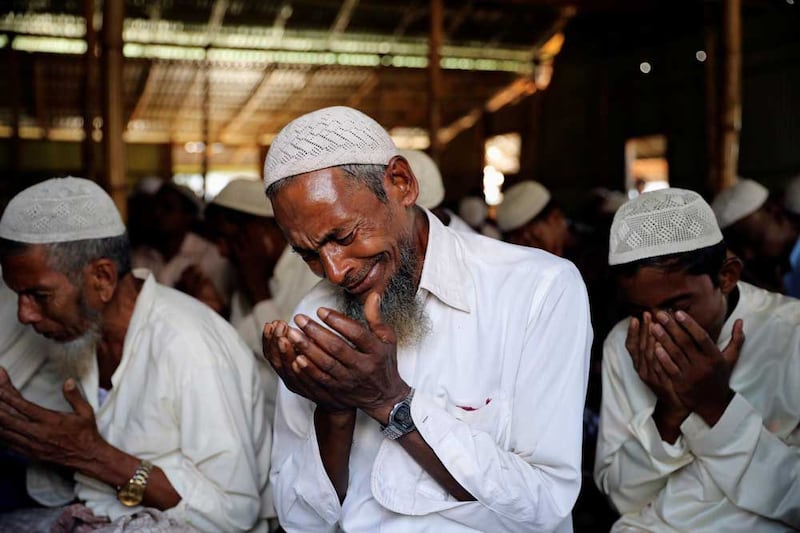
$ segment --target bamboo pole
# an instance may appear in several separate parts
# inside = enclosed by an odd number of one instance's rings
[[[87,49],[83,59],[84,63],[85,75],[83,81],[83,123],[84,137],[82,143],[82,176],[93,181],[97,181],[95,140],[93,139],[94,121],[97,114],[99,68],[97,55],[98,47],[97,31],[94,26],[95,0],[83,0],[83,11],[86,28],[85,37]]]
[[[722,93],[720,115],[720,173],[717,191],[726,188],[734,184],[736,179],[741,127],[741,100],[742,60],[741,43],[742,39],[741,24],[741,0],[725,0],[723,4],[723,66]]]
[[[430,147],[429,152],[432,159],[438,163],[441,153],[441,143],[438,138],[441,127],[441,107],[442,79],[440,63],[440,53],[443,36],[443,0],[430,0],[430,7],[429,59],[428,64],[428,107]]]
[[[123,112],[123,71],[124,59],[122,51],[123,39],[124,0],[106,0],[104,4],[103,25],[103,71],[104,87],[103,110],[103,143],[105,158],[104,186],[114,200],[124,219],[126,218],[126,199],[127,195],[125,149],[123,138],[124,121]]]

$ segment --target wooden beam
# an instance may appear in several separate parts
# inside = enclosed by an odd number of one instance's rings
[[[261,79],[246,100],[233,117],[220,131],[219,138],[224,142],[234,132],[240,129],[241,125],[250,118],[253,114],[260,106],[265,98],[269,95],[271,82],[275,71],[275,65],[270,65],[264,69]]]
[[[377,71],[373,71],[350,98],[347,105],[351,107],[358,107],[361,102],[377,87],[380,81],[380,77]]]
[[[432,159],[438,163],[442,145],[439,140],[439,131],[441,127],[441,114],[442,76],[440,63],[443,34],[443,0],[430,0],[429,52],[428,57],[428,126],[430,141],[430,147],[429,152]]]
[[[352,14],[357,5],[359,0],[345,0],[342,4],[335,20],[330,29],[329,41],[334,39],[344,32],[349,24]]]
[[[156,91],[160,82],[159,78],[161,71],[161,67],[157,64],[152,62],[148,64],[146,78],[144,86],[130,115],[126,126],[126,130],[130,130],[133,122],[140,119],[149,105],[151,98]]]
[[[742,41],[741,0],[723,0],[723,69],[720,126],[721,130],[720,147],[720,171],[718,191],[735,184],[736,179],[739,150],[739,142],[741,127]]]
[[[99,83],[100,74],[98,53],[99,49],[97,32],[94,27],[95,7],[95,0],[83,0],[83,14],[85,22],[85,37],[87,48],[83,58],[84,70],[84,76],[82,82],[82,94],[83,138],[81,148],[82,169],[83,177],[93,181],[97,180],[96,165],[97,167],[96,144],[93,136],[94,128],[94,120],[97,115],[97,104],[100,100],[99,89]]]
[[[124,220],[126,216],[127,194],[125,148],[123,138],[123,114],[124,108],[123,73],[124,59],[122,50],[123,42],[124,0],[105,0],[103,18],[103,73],[104,87],[103,110],[103,144],[105,156],[105,169],[103,185],[114,200]]]
[[[34,95],[37,123],[44,133],[44,138],[49,138],[49,115],[47,105],[46,82],[44,78],[44,65],[41,59],[34,56],[34,77],[33,83],[34,89]]]

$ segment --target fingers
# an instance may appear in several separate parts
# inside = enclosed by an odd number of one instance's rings
[[[302,331],[289,327],[288,338],[293,344],[293,348],[299,359],[303,357],[313,363],[312,367],[309,371],[315,379],[324,383],[329,382],[331,377],[338,379],[345,379],[350,375],[346,365],[354,359],[353,349],[341,339],[304,315],[297,315],[294,322],[302,327]]]
[[[651,328],[652,333],[655,338],[677,366],[684,372],[692,364],[687,354],[687,350],[696,351],[693,340],[688,335],[666,312],[659,311],[656,316],[658,323],[654,323]]]
[[[639,341],[640,323],[638,319],[634,317],[632,317],[629,322],[625,345],[632,359],[634,367],[638,372],[641,363],[640,358]]]
[[[77,384],[74,379],[70,378],[65,381],[63,388],[63,395],[72,407],[75,414],[85,418],[94,418],[94,413],[92,407],[83,396]]]
[[[364,353],[375,353],[379,350],[376,344],[376,338],[371,331],[358,322],[347,317],[341,313],[327,308],[319,308],[317,314],[322,321],[349,341],[360,351]]]
[[[675,319],[688,333],[696,345],[701,349],[703,353],[709,355],[718,353],[717,346],[704,329],[688,314],[683,311],[677,311],[675,314]]]
[[[662,369],[670,378],[681,376],[681,370],[675,363],[661,344],[656,341],[654,349],[654,353],[657,360],[657,365],[660,371]]]
[[[3,369],[0,373],[0,404],[6,405],[26,418],[34,420],[41,420],[47,417],[48,411],[31,402],[25,400],[16,388],[12,384],[6,372]]]
[[[743,322],[740,318],[734,322],[731,339],[722,352],[722,357],[730,367],[734,367],[738,359],[745,340],[745,336],[743,330]]]
[[[381,298],[380,294],[372,292],[368,296],[364,304],[365,317],[372,332],[380,341],[386,344],[392,344],[396,343],[396,337],[391,327],[383,323],[380,307]]]

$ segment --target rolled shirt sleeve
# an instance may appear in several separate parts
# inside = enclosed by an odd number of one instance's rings
[[[735,505],[758,515],[783,522],[794,528],[800,528],[800,448],[788,445],[764,427],[762,417],[741,394],[736,394],[721,417],[713,427],[709,427],[698,415],[692,414],[683,422],[681,429],[691,450],[713,478],[716,484]]]

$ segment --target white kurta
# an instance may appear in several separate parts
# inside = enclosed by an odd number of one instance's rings
[[[460,484],[478,499],[474,502],[458,502],[433,480],[398,443],[383,438],[379,423],[359,412],[351,454],[349,486],[344,503],[340,503],[322,464],[313,426],[314,404],[280,386],[278,397],[271,478],[280,522],[287,531],[310,532],[314,531],[381,532],[524,531],[571,530],[570,514],[581,484],[581,429],[591,334],[585,286],[573,264],[549,254],[447,229],[429,212],[430,232],[419,292],[434,328],[418,347],[398,349],[399,375],[416,389],[411,413],[421,435]],[[322,282],[301,302],[300,309],[312,318],[318,306],[335,306],[336,288]]]
[[[604,345],[602,374],[603,396],[595,472],[595,480],[623,515],[614,530],[640,529],[650,531],[716,531],[737,532],[786,531],[789,525],[800,529],[800,328],[800,301],[739,282],[740,299],[723,327],[718,343],[721,350],[728,344],[735,319],[742,318],[746,340],[731,378],[731,387],[737,394],[713,429],[696,414],[690,415],[681,426],[682,434],[674,445],[663,442],[651,417],[656,403],[656,397],[639,378],[624,345],[629,320],[621,321],[609,334]]]
[[[229,302],[233,289],[233,272],[231,263],[220,254],[216,245],[195,233],[189,232],[185,237],[177,254],[166,262],[160,252],[153,248],[145,246],[133,250],[131,257],[133,267],[147,269],[151,271],[158,282],[172,288],[179,280],[184,270],[190,266],[195,266],[209,278],[217,291],[226,303]]]
[[[182,500],[169,514],[203,531],[266,530],[266,488],[271,444],[271,429],[265,418],[264,388],[252,353],[231,326],[210,309],[184,294],[158,284],[152,276],[148,276],[139,295],[124,343],[122,359],[112,378],[113,387],[102,406],[97,406],[98,375],[96,362],[90,373],[80,379],[87,398],[95,408],[99,432],[109,443],[136,457],[149,460],[162,469]],[[114,488],[76,473],[76,494],[96,515],[108,515],[112,520],[140,509],[124,507],[118,502]]]

